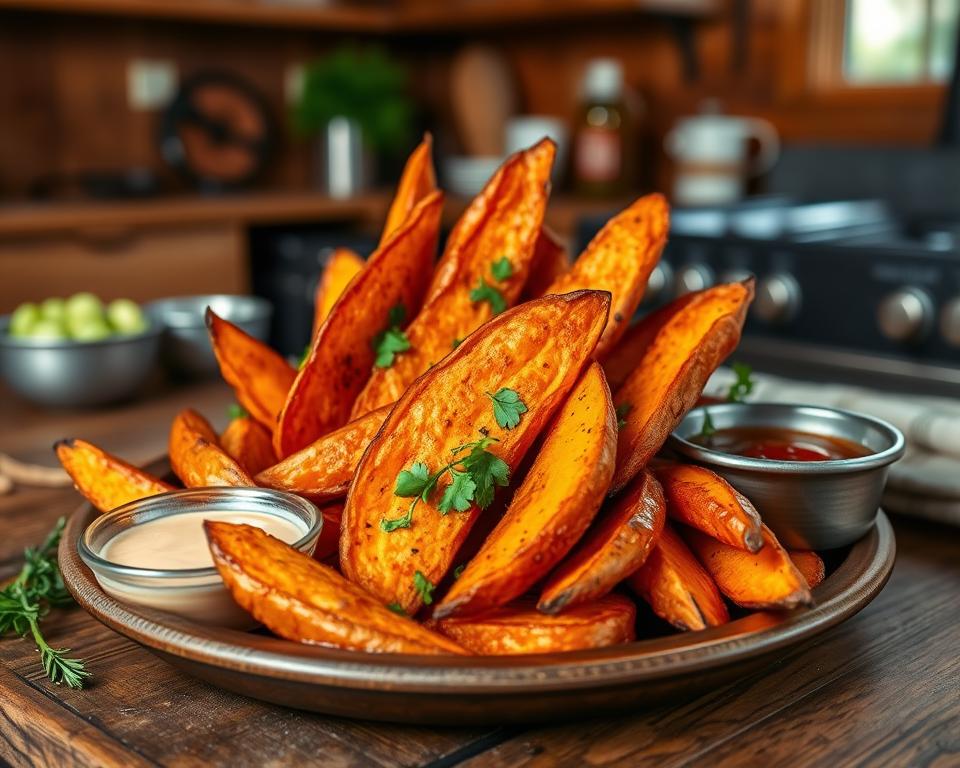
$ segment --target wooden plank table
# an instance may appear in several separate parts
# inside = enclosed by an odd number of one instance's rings
[[[86,690],[75,691],[49,684],[40,671],[36,651],[28,640],[0,639],[0,760],[15,765],[231,765],[418,766],[697,765],[931,765],[960,765],[960,531],[897,518],[898,561],[889,585],[860,615],[823,636],[790,650],[767,669],[695,699],[617,717],[538,727],[422,728],[328,718],[272,706],[227,693],[182,675],[144,650],[103,627],[79,609],[63,610],[47,619],[46,630],[53,645],[70,647],[94,675]],[[41,459],[54,438],[66,435],[88,437],[143,462],[162,453],[171,416],[188,403],[222,424],[230,394],[217,383],[161,393],[141,403],[93,413],[48,413],[30,407],[0,389],[0,450]],[[21,489],[0,499],[0,578],[17,571],[21,547],[40,541],[54,520],[78,507],[79,497],[70,489]]]

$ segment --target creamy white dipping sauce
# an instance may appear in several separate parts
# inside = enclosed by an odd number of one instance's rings
[[[124,530],[112,538],[103,547],[99,555],[104,559],[117,564],[152,569],[175,570],[212,567],[213,561],[202,525],[205,520],[220,522],[246,524],[260,528],[269,534],[291,545],[306,535],[306,527],[288,518],[267,513],[250,511],[196,511],[160,517]]]

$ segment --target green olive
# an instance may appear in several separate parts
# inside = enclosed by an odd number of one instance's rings
[[[17,307],[14,311],[11,316],[8,330],[10,335],[16,337],[25,337],[30,335],[33,328],[41,319],[41,310],[35,303],[24,303]]]
[[[104,318],[104,310],[103,305],[99,298],[93,294],[88,292],[83,292],[72,295],[66,302],[66,313],[68,322],[75,322],[84,319],[97,319],[102,321]]]
[[[118,299],[111,302],[106,309],[107,320],[116,332],[122,334],[136,334],[145,331],[149,325],[139,305],[128,299]]]

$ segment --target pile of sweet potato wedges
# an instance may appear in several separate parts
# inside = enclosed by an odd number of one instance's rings
[[[208,329],[221,371],[245,412],[219,436],[201,415],[189,409],[175,417],[168,452],[173,471],[185,486],[261,486],[303,495],[321,507],[325,527],[313,559],[253,527],[210,522],[206,528],[214,561],[236,601],[273,632],[290,640],[372,652],[513,654],[574,650],[627,642],[635,637],[637,597],[678,630],[698,630],[729,622],[728,603],[750,609],[788,609],[811,602],[810,590],[825,576],[816,553],[786,553],[748,500],[711,471],[657,457],[668,435],[699,398],[707,378],[736,346],[753,291],[752,281],[722,285],[682,297],[633,326],[629,325],[666,241],[669,212],[661,195],[644,196],[608,222],[574,263],[543,224],[555,147],[548,139],[509,158],[460,217],[435,263],[443,194],[436,188],[428,136],[408,160],[377,251],[365,261],[348,251],[337,251],[318,287],[313,341],[300,369],[208,309]],[[172,490],[172,486],[79,439],[57,445],[58,456],[82,494],[104,512],[139,498]]]

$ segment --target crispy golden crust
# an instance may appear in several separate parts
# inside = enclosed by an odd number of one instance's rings
[[[520,306],[495,318],[470,337],[445,361],[418,379],[390,412],[385,424],[364,455],[348,495],[340,544],[341,564],[344,574],[387,603],[397,602],[412,615],[422,602],[412,580],[417,569],[436,585],[445,574],[480,511],[474,506],[466,511],[439,515],[436,498],[418,504],[412,526],[385,533],[380,520],[403,518],[411,501],[393,494],[398,473],[421,461],[433,472],[450,461],[452,448],[480,438],[482,431],[499,440],[488,448],[513,470],[574,385],[605,324],[609,294],[585,291],[561,296],[549,296]],[[505,387],[516,391],[528,409],[515,428],[507,430],[497,426],[489,395]]]
[[[103,513],[135,500],[174,490],[172,486],[88,442],[77,439],[64,439],[56,443],[55,451],[60,462],[73,481],[76,488],[93,506]]]
[[[551,569],[571,548],[587,528],[598,510],[612,477],[616,448],[616,420],[609,391],[599,364],[594,362],[584,373],[554,418],[535,460],[515,495],[506,513],[434,612],[435,617],[473,615],[504,605],[525,592]]]
[[[365,262],[362,257],[350,249],[346,248],[336,248],[328,260],[317,286],[314,299],[314,320],[311,338],[316,336],[320,328],[334,306],[355,276],[363,269]]]
[[[576,605],[594,600],[606,594],[643,564],[659,539],[666,515],[664,496],[660,485],[650,472],[643,470],[626,490],[609,505],[578,546],[560,565],[545,583],[538,605],[539,610],[549,613],[555,613]]]
[[[720,285],[700,293],[666,323],[644,355],[639,365],[614,395],[615,405],[628,409],[619,433],[617,467],[612,487],[615,491],[624,487],[652,458],[689,409],[695,405],[709,376],[736,347],[749,304],[753,296],[753,278],[742,283]]]
[[[419,309],[430,278],[439,230],[442,194],[435,191],[418,204],[407,219],[370,258],[336,303],[312,342],[310,351],[289,392],[274,434],[274,448],[279,457],[284,458],[348,422],[353,403],[369,378],[375,361],[374,339],[390,325],[390,310],[402,304],[407,319],[413,317]]]
[[[276,457],[273,450],[270,432],[258,422],[249,417],[234,418],[221,435],[219,442],[224,451],[240,465],[250,476],[276,463]]]
[[[199,414],[191,409],[186,409],[177,414],[171,428],[168,449],[170,463],[174,472],[187,487],[224,486],[253,486],[254,482],[238,463],[219,446],[217,436],[208,422]]]
[[[680,630],[693,631],[721,625],[729,621],[729,614],[715,583],[670,525],[666,524],[657,543],[644,564],[628,579],[628,583],[635,592],[647,602],[658,616]]]
[[[811,590],[820,584],[825,578],[825,566],[824,562],[816,552],[807,550],[787,550],[791,560],[804,577],[808,585]]]
[[[237,603],[277,635],[297,642],[378,653],[459,654],[467,653],[455,643],[394,612],[331,569],[253,526],[206,521],[204,525],[215,564],[226,586]]]
[[[537,611],[530,601],[522,601],[516,605],[506,606],[491,613],[476,617],[442,619],[436,623],[440,631],[475,653],[483,655],[508,655],[564,652],[605,647],[629,642],[635,639],[636,608],[631,601],[619,595],[608,595],[590,603],[578,606],[557,615],[547,615]]]
[[[685,539],[725,596],[741,607],[753,609],[791,609],[801,605],[812,605],[812,599],[807,582],[769,528],[762,527],[763,546],[756,554],[725,544],[693,528],[684,529]]]
[[[407,160],[396,192],[387,216],[380,243],[384,244],[390,235],[402,225],[416,205],[437,188],[432,159],[432,135],[426,132],[423,139]]]

